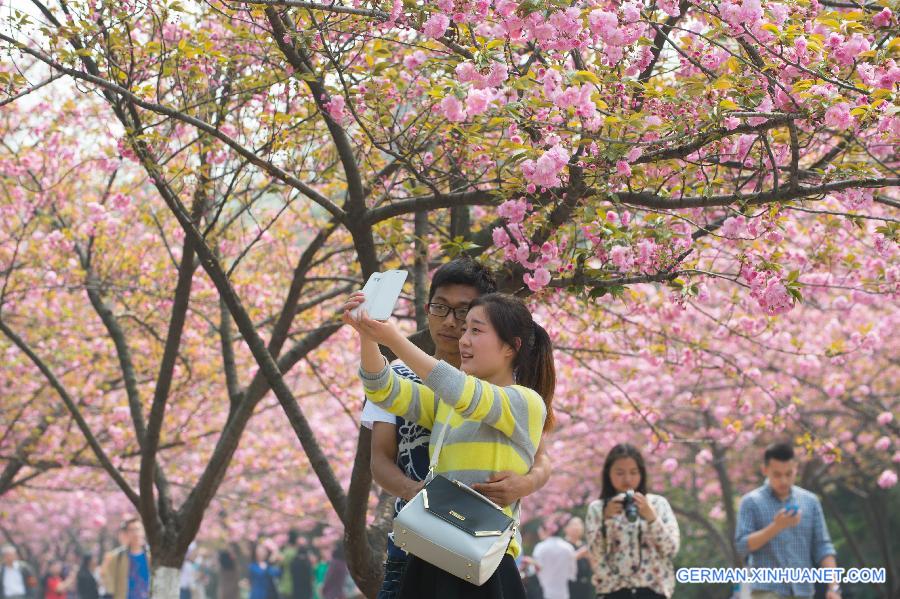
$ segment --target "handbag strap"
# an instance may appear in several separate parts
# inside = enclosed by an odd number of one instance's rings
[[[434,471],[438,463],[440,454],[447,430],[450,427],[449,422],[450,416],[449,413],[444,423],[438,436],[430,462],[428,474],[426,478],[426,482],[431,480],[434,475]],[[435,424],[437,424],[437,415],[439,410],[440,402],[439,396],[435,393]]]

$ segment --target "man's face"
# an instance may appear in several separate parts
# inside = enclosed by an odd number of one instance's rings
[[[7,566],[11,566],[15,562],[16,554],[14,550],[3,550],[3,561]]]
[[[768,478],[769,484],[777,496],[788,496],[795,482],[798,468],[795,460],[781,461],[774,459],[770,459],[768,463],[763,466],[763,474]]]
[[[428,325],[430,334],[435,344],[438,353],[444,355],[459,355],[459,340],[462,335],[464,321],[457,320],[452,310],[445,316],[441,317],[428,313]],[[466,308],[479,296],[477,289],[469,285],[451,284],[438,287],[430,303],[448,306],[453,309]]]
[[[144,541],[144,530],[142,524],[138,521],[131,521],[125,530],[123,535],[126,540],[126,544],[132,547],[137,547],[143,545]]]
[[[581,540],[584,535],[584,525],[580,518],[572,518],[566,526],[565,531],[566,536],[570,539]]]

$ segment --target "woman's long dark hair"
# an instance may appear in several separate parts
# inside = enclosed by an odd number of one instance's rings
[[[516,383],[532,389],[538,393],[544,401],[547,413],[544,428],[545,432],[551,430],[555,422],[552,406],[556,376],[553,355],[552,343],[546,330],[534,321],[530,312],[521,299],[511,295],[499,293],[492,293],[476,298],[470,305],[470,310],[478,305],[483,307],[492,326],[500,339],[517,351],[512,365]]]
[[[639,492],[646,496],[647,480],[647,473],[644,460],[639,450],[630,444],[618,444],[611,449],[607,455],[603,468],[602,475],[602,485],[601,498],[605,501],[615,497],[618,493],[612,485],[610,473],[611,469],[615,462],[621,459],[630,458],[634,460],[640,472],[640,483],[635,491]]]
[[[220,550],[218,555],[219,559],[220,568],[224,571],[231,571],[235,570],[236,566],[236,562],[234,557],[230,551],[226,550]]]

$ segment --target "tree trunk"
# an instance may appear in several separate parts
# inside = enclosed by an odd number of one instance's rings
[[[180,569],[171,567],[159,565],[152,568],[151,582],[150,587],[150,599],[178,599],[180,591]]]

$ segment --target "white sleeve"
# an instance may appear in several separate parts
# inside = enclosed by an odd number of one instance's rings
[[[397,419],[395,415],[391,414],[372,402],[366,400],[361,418],[361,423],[365,428],[372,429],[374,422],[383,422],[396,425]]]

